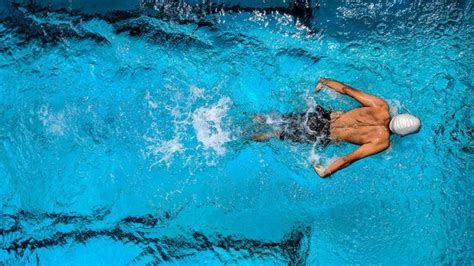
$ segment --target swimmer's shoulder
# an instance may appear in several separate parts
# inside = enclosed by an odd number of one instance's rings
[[[390,145],[390,132],[386,129],[384,127],[380,127],[377,129],[376,136],[371,142],[372,143],[377,146],[380,150],[384,150],[388,148]]]

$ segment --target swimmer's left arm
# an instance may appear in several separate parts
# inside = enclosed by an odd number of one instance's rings
[[[369,107],[383,107],[388,109],[388,104],[384,100],[380,98],[363,92],[338,81],[324,78],[320,78],[320,79],[315,89],[316,92],[320,91],[324,86],[326,86],[341,94],[348,95],[356,100],[364,106]]]
[[[345,156],[338,159],[332,163],[326,168],[322,167],[323,166],[317,165],[313,166],[318,175],[322,178],[327,177],[341,169],[345,168],[354,162],[361,159],[380,152],[389,147],[389,143],[369,143],[361,146],[353,152]]]

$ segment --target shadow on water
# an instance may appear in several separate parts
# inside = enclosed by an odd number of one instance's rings
[[[311,228],[307,226],[293,228],[288,234],[278,241],[268,241],[256,239],[251,239],[234,235],[208,234],[194,231],[190,232],[183,232],[175,236],[167,236],[166,224],[173,220],[176,214],[166,213],[162,218],[150,215],[124,217],[114,225],[101,226],[97,223],[104,221],[109,213],[105,209],[91,216],[71,215],[60,213],[36,213],[21,211],[14,215],[1,215],[1,219],[8,225],[0,230],[3,240],[0,249],[13,254],[16,257],[20,258],[38,249],[44,249],[64,246],[72,242],[85,244],[92,239],[103,238],[120,243],[124,245],[131,244],[139,246],[143,251],[132,260],[135,262],[150,261],[154,263],[171,262],[195,256],[202,252],[211,252],[213,256],[223,263],[255,258],[266,259],[271,259],[293,265],[304,265],[309,252],[309,240],[311,233]],[[51,236],[39,236],[24,237],[26,228],[30,224],[40,224],[50,229],[57,228]],[[64,230],[64,228],[82,228],[74,230]]]
[[[209,6],[197,5],[184,16],[185,6],[146,10],[88,15],[62,10],[55,12],[42,8],[15,6],[13,16],[2,21],[0,32],[0,71],[9,87],[2,91],[1,130],[2,148],[0,171],[10,183],[1,187],[7,202],[1,215],[2,255],[10,261],[51,248],[66,248],[71,243],[89,244],[99,238],[125,245],[131,243],[140,250],[134,261],[171,262],[209,252],[222,263],[255,258],[291,264],[303,264],[308,261],[331,262],[321,255],[311,236],[317,230],[327,234],[327,246],[341,245],[324,251],[346,262],[407,263],[406,258],[422,263],[448,263],[458,260],[472,261],[469,217],[472,204],[472,150],[473,128],[471,118],[472,60],[466,56],[472,49],[471,5],[464,1],[374,3],[355,1],[323,1],[319,9],[302,7],[298,4],[285,9],[212,6],[208,12],[201,11]],[[423,119],[423,129],[418,138],[394,138],[390,152],[358,162],[332,180],[319,181],[308,168],[309,146],[302,147],[274,141],[260,145],[242,140],[242,135],[252,131],[248,114],[263,112],[285,113],[306,108],[308,93],[318,76],[341,77],[371,93],[385,97],[398,109],[418,112]],[[217,213],[215,232],[187,227],[172,235],[167,227],[180,213],[149,214],[149,210],[190,200]],[[120,201],[143,215],[131,216],[124,207],[116,221],[108,222],[109,210],[90,215],[67,215],[96,206],[115,206]],[[288,233],[278,239],[251,237],[247,229],[263,231],[262,225]],[[233,234],[232,229],[241,227],[221,222],[248,219],[248,228]],[[275,225],[266,216],[257,222],[255,215],[270,211]],[[337,98],[337,108],[349,108],[348,102]],[[314,97],[324,102],[333,96],[320,94]],[[31,77],[31,83],[18,79],[19,75]],[[186,210],[194,215],[202,210],[197,207]],[[386,245],[386,241],[400,244],[393,248]],[[248,216],[239,212],[253,207]],[[221,228],[228,229],[232,233],[218,233]],[[47,227],[35,231],[37,224]],[[229,19],[229,25],[219,20]]]

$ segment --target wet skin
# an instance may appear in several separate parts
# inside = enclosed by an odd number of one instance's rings
[[[347,112],[335,112],[331,113],[331,121],[330,130],[331,138],[335,141],[343,141],[360,145],[373,142],[384,142],[389,141],[389,137],[390,133],[388,127],[390,116],[387,109],[379,107],[360,107]]]
[[[344,141],[359,145],[361,146],[353,152],[338,159],[325,168],[319,165],[313,165],[314,169],[320,177],[326,177],[347,166],[355,161],[380,152],[386,149],[390,146],[390,131],[388,126],[390,120],[389,105],[382,99],[362,92],[337,81],[321,78],[314,91],[318,92],[326,86],[334,90],[339,93],[350,96],[359,102],[363,106],[346,112],[333,112],[331,115],[330,136],[335,141]]]
[[[333,141],[337,142],[342,141],[360,145],[360,147],[351,153],[339,158],[326,167],[319,165],[313,165],[314,169],[320,177],[324,178],[360,159],[380,152],[386,149],[390,146],[390,136],[389,123],[391,118],[389,112],[389,106],[383,99],[357,90],[337,81],[321,78],[316,86],[315,91],[317,93],[325,87],[327,87],[341,94],[347,95],[358,101],[363,106],[346,112],[331,112],[330,136]],[[256,135],[252,136],[255,141],[265,141],[274,137],[279,137],[280,132],[275,132]],[[255,118],[264,119],[258,116]]]

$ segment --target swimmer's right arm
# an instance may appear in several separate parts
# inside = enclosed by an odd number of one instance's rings
[[[332,89],[341,94],[347,95],[353,98],[359,102],[364,106],[369,107],[386,107],[388,110],[388,105],[385,101],[380,98],[363,92],[353,88],[347,85],[337,81],[324,78],[321,78],[316,87],[316,91],[320,91],[324,85]]]
[[[381,141],[383,142],[378,142],[368,143],[361,146],[355,151],[332,162],[329,166],[325,168],[319,165],[314,165],[313,168],[321,178],[327,177],[333,174],[339,170],[344,168],[356,161],[369,156],[380,152],[388,148],[390,143],[386,141]]]

